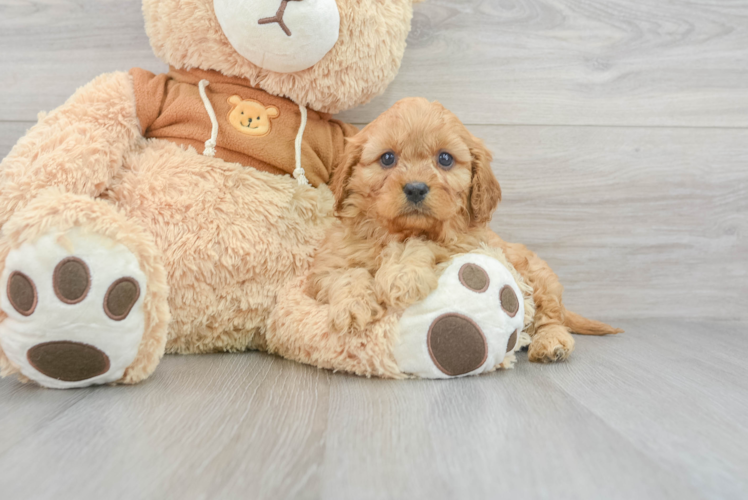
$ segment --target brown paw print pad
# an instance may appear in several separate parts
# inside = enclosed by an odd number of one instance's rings
[[[73,305],[82,302],[88,294],[91,286],[90,272],[88,266],[80,259],[76,257],[69,257],[59,262],[54,271],[53,276],[53,285],[54,291],[59,300],[67,304]]]
[[[90,345],[71,341],[56,341],[36,345],[27,351],[27,358],[30,364],[41,373],[51,378],[68,382],[76,382],[89,379],[106,373],[110,367],[110,360],[104,352]]]
[[[510,337],[508,342],[507,349],[507,353],[511,352],[515,347],[517,343],[518,339],[518,330],[515,330]]]
[[[459,279],[463,286],[477,293],[483,293],[487,291],[490,284],[490,280],[487,272],[481,267],[472,263],[467,263],[460,268],[459,275]]]
[[[500,297],[501,307],[510,317],[515,317],[520,307],[519,299],[514,291],[511,286],[507,285],[501,289],[499,293]]]
[[[116,321],[122,321],[127,317],[140,296],[140,290],[138,282],[134,278],[125,277],[114,282],[109,288],[105,296],[104,303],[104,310],[108,317]]]
[[[436,366],[445,374],[451,376],[458,376],[474,371],[483,365],[487,359],[488,351],[486,339],[483,333],[476,323],[466,316],[454,313],[439,316],[432,324],[429,330],[427,343],[431,357]]]
[[[28,316],[32,315],[36,308],[38,301],[38,297],[35,284],[28,276],[18,271],[13,271],[9,277],[7,287],[7,295],[10,303],[17,312],[24,316]]]

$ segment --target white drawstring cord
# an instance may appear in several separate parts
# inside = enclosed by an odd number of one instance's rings
[[[297,180],[299,185],[309,185],[310,183],[306,177],[304,168],[302,167],[301,158],[301,151],[303,135],[307,124],[308,115],[306,107],[298,104],[301,114],[301,120],[299,130],[296,137],[295,144],[295,156],[296,166],[293,175]]]
[[[208,98],[205,89],[211,83],[206,79],[199,81],[199,92],[205,108],[210,118],[212,126],[211,138],[205,142],[204,156],[214,157],[216,153],[217,140],[219,127],[218,121],[213,107]],[[299,185],[308,185],[310,184],[305,174],[305,171],[302,165],[302,141],[308,119],[308,113],[306,107],[299,105],[301,116],[300,126],[295,141],[295,169],[292,176],[297,180]]]
[[[219,126],[214,109],[207,96],[205,89],[210,83],[209,81],[204,79],[199,82],[199,92],[206,110],[210,118],[212,126],[211,136],[209,140],[205,142],[205,148],[203,154],[205,156],[214,157],[216,153],[218,130]]]

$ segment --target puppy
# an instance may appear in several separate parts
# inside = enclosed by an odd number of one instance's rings
[[[547,264],[523,246],[504,242],[486,227],[501,199],[501,188],[490,166],[492,156],[481,140],[473,136],[455,116],[438,103],[431,103],[421,98],[409,98],[398,102],[347,142],[345,162],[335,172],[330,186],[335,196],[337,217],[315,259],[307,292],[319,301],[330,305],[330,328],[336,332],[358,332],[390,311],[400,312],[429,295],[438,284],[437,268],[456,254],[469,252],[485,244],[500,247],[517,270],[533,288],[536,311],[529,360],[545,362],[566,359],[573,349],[574,341],[569,332],[601,335],[620,331],[602,323],[586,319],[564,309],[562,302],[563,287]]]

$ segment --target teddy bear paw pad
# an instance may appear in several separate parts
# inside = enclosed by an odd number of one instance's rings
[[[424,378],[448,378],[478,374],[490,371],[501,365],[507,354],[515,350],[524,325],[524,303],[521,291],[509,270],[496,259],[482,254],[467,254],[455,258],[439,279],[438,288],[423,301],[407,309],[401,318],[399,326],[399,338],[394,347],[394,355],[402,372]]]
[[[143,301],[146,280],[135,255],[124,246],[101,236],[74,229],[65,233],[55,232],[46,234],[34,243],[26,243],[9,253],[0,280],[0,307],[8,316],[0,324],[0,344],[8,359],[27,377],[46,387],[57,388],[70,388],[115,382],[121,379],[126,369],[135,360],[145,328]]]

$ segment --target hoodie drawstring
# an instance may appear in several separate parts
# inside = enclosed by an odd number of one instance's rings
[[[300,126],[295,142],[295,155],[296,167],[293,173],[294,178],[296,178],[299,185],[309,185],[309,182],[305,175],[305,171],[301,163],[301,151],[303,135],[307,124],[308,115],[306,107],[298,104],[301,114]]]
[[[203,154],[205,156],[214,157],[216,153],[216,150],[219,125],[217,119],[214,109],[207,96],[205,88],[210,84],[209,81],[204,79],[199,82],[199,92],[206,110],[210,118],[212,126],[211,136],[209,140],[205,142],[205,148]]]
[[[206,87],[211,84],[208,80],[203,79],[199,83],[199,92],[205,108],[210,118],[212,126],[211,135],[210,139],[206,141],[203,156],[215,157],[216,151],[219,126],[215,111],[206,93]],[[297,181],[299,185],[309,185],[301,160],[301,152],[303,137],[308,119],[308,113],[306,107],[298,104],[301,115],[300,126],[295,141],[295,169],[293,172],[293,176]]]

